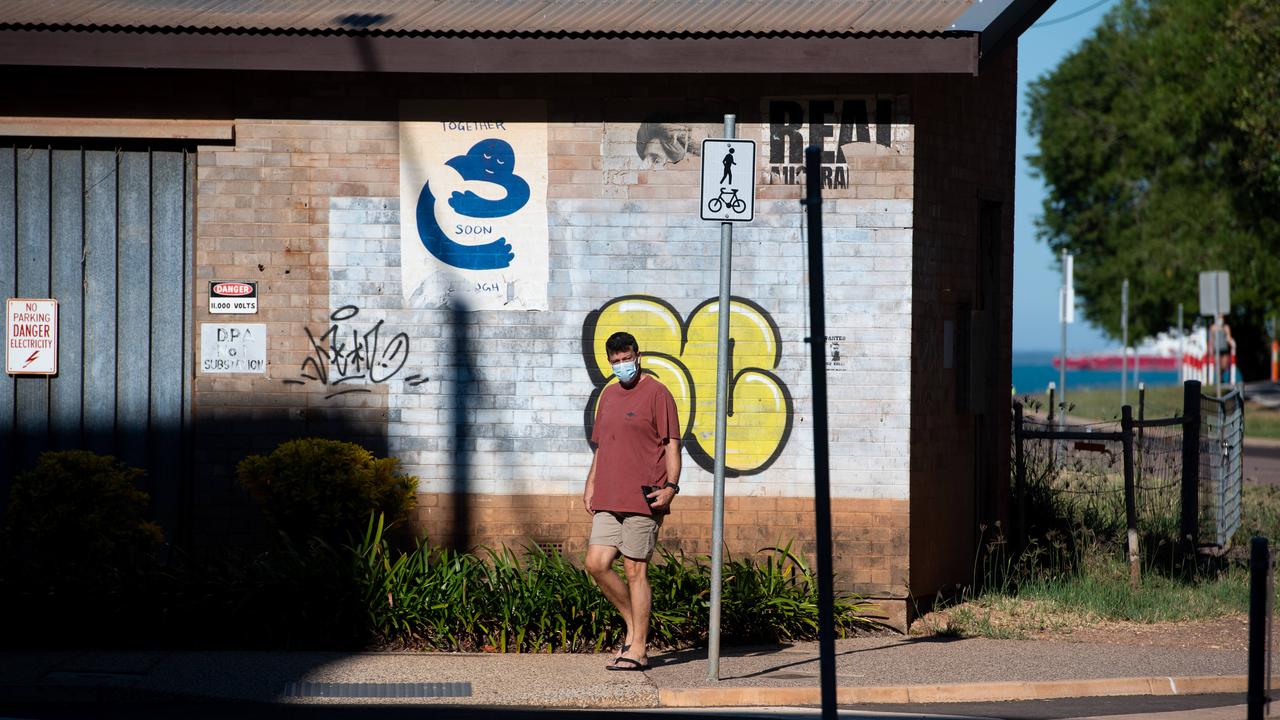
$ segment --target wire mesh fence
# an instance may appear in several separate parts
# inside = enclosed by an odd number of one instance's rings
[[[1224,550],[1241,523],[1243,400],[1239,390],[1217,399],[1203,395],[1198,382],[1190,381],[1184,385],[1184,407],[1179,416],[1153,419],[1133,419],[1129,407],[1122,408],[1121,420],[1067,424],[1034,414],[1024,415],[1022,406],[1015,403],[1015,496],[1018,500],[1018,539],[1043,536],[1045,524],[1055,524],[1069,533],[1088,534],[1095,542],[1123,544],[1128,539],[1131,563],[1135,565],[1138,543],[1148,552],[1164,547],[1190,553],[1197,547]]]
[[[1076,533],[1086,528],[1102,542],[1124,542],[1127,524],[1124,467],[1124,434],[1120,422],[1112,421],[1070,425],[1071,438],[1050,437],[1063,432],[1063,428],[1041,419],[1023,419],[1021,437],[1027,495],[1036,497],[1040,507],[1032,511],[1037,515],[1051,514],[1054,523],[1072,527]],[[1173,542],[1178,536],[1180,519],[1183,454],[1182,426],[1139,427],[1133,431],[1133,464],[1135,509],[1138,533],[1145,538],[1165,538]]]
[[[1202,397],[1199,438],[1200,446],[1200,468],[1199,513],[1203,539],[1225,547],[1240,525],[1242,508],[1244,407],[1243,396],[1238,389],[1221,398]]]

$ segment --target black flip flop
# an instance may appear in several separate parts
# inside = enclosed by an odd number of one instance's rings
[[[606,666],[606,669],[612,671],[643,671],[648,669],[648,665],[634,659],[626,657],[617,657],[613,664]],[[618,663],[627,663],[630,665],[622,665]]]

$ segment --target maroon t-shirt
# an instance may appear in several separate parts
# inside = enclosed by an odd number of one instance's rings
[[[648,375],[642,375],[636,385],[629,390],[616,383],[605,387],[599,399],[591,440],[596,446],[596,470],[592,509],[652,515],[641,489],[643,485],[663,485],[667,483],[666,453],[671,446],[665,443],[665,439],[678,439],[680,431],[675,403],[670,391],[659,381]]]

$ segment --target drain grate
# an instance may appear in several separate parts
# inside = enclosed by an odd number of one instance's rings
[[[376,698],[426,698],[449,697],[469,697],[473,694],[471,682],[425,683],[341,683],[319,682],[289,682],[283,694],[287,697]]]

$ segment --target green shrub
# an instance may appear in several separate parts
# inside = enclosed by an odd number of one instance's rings
[[[268,455],[253,455],[240,462],[236,470],[238,480],[262,506],[268,518],[276,528],[297,542],[304,542],[314,537],[337,546],[360,534],[365,527],[371,512],[383,514],[393,525],[403,522],[415,504],[416,477],[396,473],[399,461],[394,458],[376,458],[369,451],[354,443],[325,439],[307,438],[284,442]]]
[[[143,470],[129,467],[114,458],[80,450],[42,453],[33,469],[16,476],[11,489],[4,529],[5,556],[9,565],[4,575],[64,588],[68,583],[96,586],[120,574],[140,570],[163,540],[162,529],[145,518],[150,496],[137,488],[145,474]]]

